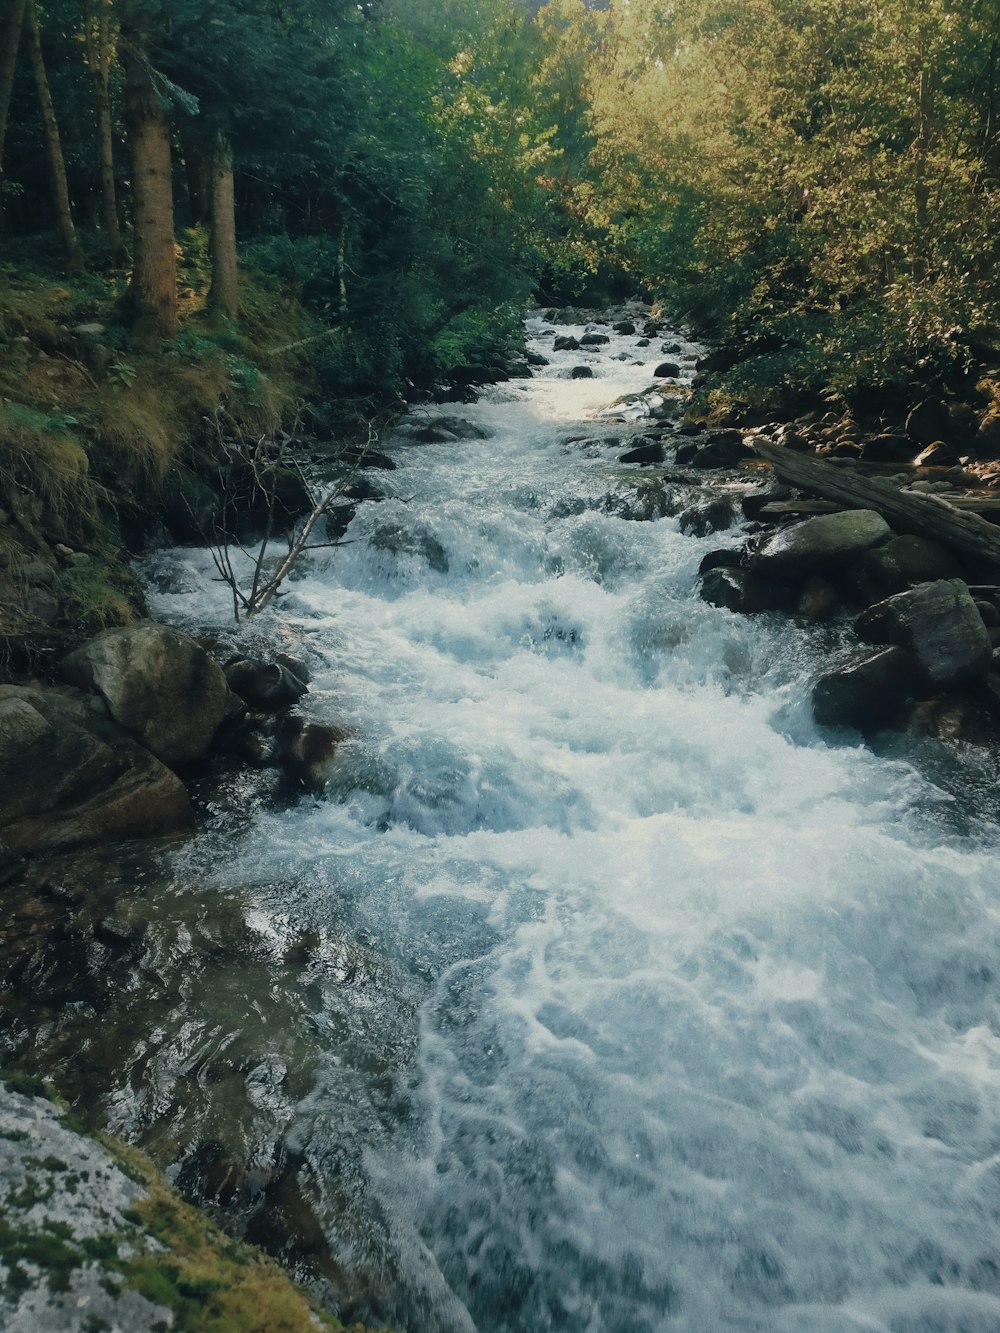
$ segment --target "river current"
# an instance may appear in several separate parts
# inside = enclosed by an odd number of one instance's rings
[[[739,540],[738,528],[703,539],[682,535],[676,518],[634,523],[604,501],[626,483],[601,409],[648,386],[660,352],[617,335],[596,351],[551,353],[552,327],[533,316],[528,336],[551,364],[454,412],[490,431],[489,440],[430,445],[388,439],[399,470],[378,476],[388,498],[361,507],[340,548],[312,552],[263,628],[310,660],[310,713],[349,726],[324,795],[230,816],[170,862],[170,882],[140,911],[159,925],[117,1003],[120,1079],[105,1101],[111,1126],[153,1144],[184,1185],[239,1139],[242,1199],[269,1188],[275,1160],[294,1161],[331,1273],[352,1273],[345,1312],[415,1333],[716,1333],[995,1333],[1000,1327],[1000,890],[995,775],[984,753],[945,744],[868,747],[813,725],[809,683],[841,645],[836,632],[714,609],[697,598],[697,566],[707,550]],[[230,603],[206,553],[183,548],[153,561],[156,615],[192,629],[225,625]],[[569,367],[585,362],[595,377],[570,380]],[[695,350],[680,339],[687,375]]]

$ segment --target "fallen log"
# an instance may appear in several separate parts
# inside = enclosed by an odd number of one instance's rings
[[[902,491],[890,482],[881,478],[857,475],[854,469],[843,468],[818,458],[762,441],[755,445],[759,456],[770,464],[781,481],[852,509],[872,509],[879,513],[899,532],[907,532],[935,539],[970,558],[1000,568],[1000,528],[974,513],[962,512],[937,495]]]
[[[841,512],[846,508],[852,507],[836,500],[795,500],[770,502],[761,509],[759,516],[765,518],[795,515],[806,517],[829,513]],[[1000,495],[981,496],[952,493],[939,496],[949,505],[963,512],[1000,515]]]

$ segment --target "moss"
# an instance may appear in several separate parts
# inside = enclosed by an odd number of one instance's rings
[[[109,556],[93,555],[75,562],[61,574],[59,586],[62,609],[61,615],[62,623],[74,637],[86,637],[106,628],[129,624],[144,613],[144,603],[141,588],[134,576],[122,561]]]
[[[54,1291],[65,1291],[69,1289],[71,1273],[84,1262],[84,1254],[63,1235],[44,1228],[30,1228],[21,1223],[15,1225],[6,1217],[0,1214],[0,1261],[8,1270],[7,1286],[20,1290],[32,1283],[22,1264],[32,1265],[41,1270],[41,1279]],[[22,1207],[15,1196],[8,1202],[16,1208]]]

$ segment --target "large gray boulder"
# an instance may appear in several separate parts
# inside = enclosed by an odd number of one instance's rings
[[[860,557],[850,572],[850,579],[853,589],[863,602],[870,603],[904,591],[915,584],[958,577],[961,573],[959,562],[948,549],[926,538],[911,533],[894,538],[883,545],[868,551]]]
[[[957,578],[925,583],[876,604],[860,615],[855,627],[860,638],[873,644],[891,644],[909,650],[915,661],[924,685],[933,689],[978,678],[986,674],[992,665],[992,643],[979,610],[965,583]]]
[[[223,671],[192,638],[150,621],[134,625],[105,631],[70,655],[63,663],[65,676],[73,684],[101,695],[113,718],[123,726],[155,756],[170,767],[188,765],[204,757],[225,713],[229,690]]]
[[[844,561],[851,560],[892,537],[891,530],[881,515],[871,510],[853,510],[810,518],[780,531],[768,540],[753,562],[753,571],[768,578],[785,579],[805,578],[813,573],[827,571],[838,572]]]
[[[182,781],[88,700],[74,692],[2,686],[0,690],[0,842],[18,851],[63,848],[119,838],[147,837],[174,831],[190,823],[192,810]]]
[[[865,732],[892,725],[910,694],[915,678],[915,665],[911,655],[901,648],[893,647],[822,675],[814,687],[812,699],[814,717],[819,724],[826,726],[846,726]]]

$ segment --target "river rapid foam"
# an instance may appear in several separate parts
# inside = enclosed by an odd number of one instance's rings
[[[338,1263],[364,1277],[350,1312],[418,1333],[633,1333],[759,1330],[763,1333],[995,1333],[1000,1327],[1000,873],[992,776],[972,754],[941,746],[929,760],[904,746],[885,754],[818,732],[807,709],[810,679],[837,646],[836,635],[708,607],[695,594],[699,559],[738,536],[683,537],[675,519],[628,523],[601,503],[622,478],[600,409],[648,385],[659,353],[619,334],[595,351],[552,353],[551,327],[533,317],[528,335],[551,362],[531,379],[498,386],[461,414],[490,430],[490,440],[431,445],[384,441],[399,463],[383,503],[362,505],[341,549],[312,553],[271,617],[273,632],[305,645],[314,673],[310,710],[351,727],[323,799],[305,799],[193,852],[208,894],[241,885],[252,929],[280,955],[295,931],[310,937],[295,1044],[309,1081],[286,1077],[287,1052],[272,1052],[249,1073],[253,1095],[309,1169],[313,1201]],[[156,615],[192,627],[223,623],[229,606],[206,553],[182,549],[157,558]],[[569,368],[585,362],[595,378],[570,380]],[[696,350],[680,338],[686,376]],[[345,938],[363,962],[343,963]],[[195,1002],[212,1012],[209,982]]]

